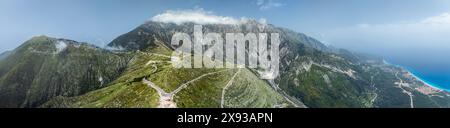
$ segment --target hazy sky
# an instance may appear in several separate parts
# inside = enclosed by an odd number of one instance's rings
[[[211,11],[216,15],[233,17],[237,18],[246,17],[258,19],[263,18],[269,23],[288,28],[310,35],[328,44],[358,51],[376,52],[382,50],[394,50],[401,51],[400,47],[419,47],[426,46],[440,50],[450,50],[450,44],[448,39],[450,22],[450,0],[444,0],[226,0],[141,0],[0,0],[0,51],[11,50],[33,36],[38,35],[48,35],[54,37],[68,38],[79,41],[89,42],[101,46],[106,44],[116,37],[131,30],[140,24],[158,14],[164,13],[168,10],[182,10],[200,8],[206,11]]]

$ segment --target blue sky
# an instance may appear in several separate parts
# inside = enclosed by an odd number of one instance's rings
[[[380,26],[391,24],[395,24],[420,22],[424,19],[450,12],[450,1],[446,0],[334,0],[229,0],[225,1],[219,0],[115,0],[0,0],[0,51],[11,50],[33,36],[38,35],[46,35],[72,39],[91,43],[102,46],[106,44],[119,35],[127,32],[155,15],[163,13],[168,10],[181,10],[199,8],[208,11],[212,11],[216,15],[236,17],[248,17],[257,19],[264,18],[271,24],[292,29],[315,37],[327,44],[350,49],[365,51],[358,47],[351,47],[357,42],[369,42],[363,45],[369,45],[393,40],[374,40],[376,33],[365,35],[355,39],[352,35],[366,30],[354,30],[355,27]],[[403,40],[394,40],[398,43]]]
[[[392,63],[398,64],[410,68],[425,80],[450,88],[450,37],[450,0],[0,0],[0,52],[13,49],[33,36],[40,35],[46,35],[59,38],[66,38],[91,43],[100,46],[104,46],[116,37],[129,31],[146,21],[151,19],[160,14],[166,14],[171,11],[180,14],[186,10],[201,10],[206,12],[210,15],[230,17],[238,19],[242,17],[257,19],[264,18],[269,23],[301,32],[316,38],[328,45],[382,56]]]

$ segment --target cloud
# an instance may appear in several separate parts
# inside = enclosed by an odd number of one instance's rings
[[[284,5],[283,3],[276,2],[273,0],[257,0],[256,3],[256,4],[259,8],[261,10],[267,10],[273,8],[285,6]]]
[[[240,20],[234,19],[236,18],[221,16],[217,16],[215,15],[211,12],[204,11],[203,9],[196,9],[192,10],[176,10],[178,11],[169,10],[164,13],[155,16],[150,20],[158,22],[174,23],[179,24],[187,22],[192,22],[200,24],[236,24],[240,23]]]
[[[152,21],[158,22],[171,23],[180,24],[188,22],[191,22],[199,24],[231,24],[229,25],[240,24],[245,23],[253,19],[245,17],[242,17],[239,19],[227,16],[219,16],[210,11],[205,11],[204,9],[200,8],[195,8],[197,9],[183,10],[169,10],[161,14],[159,14],[151,18]],[[266,20],[263,18],[258,21],[258,22],[264,24],[266,24]]]
[[[450,38],[448,38],[450,34],[450,13],[443,13],[439,15],[427,17],[414,21],[384,24],[370,24],[364,23],[348,27],[340,28],[324,32],[323,40],[326,40],[339,47],[362,51],[373,50],[373,52],[383,52],[380,50],[397,50],[420,49],[424,50],[426,49],[430,50],[431,49],[450,50]]]
[[[421,23],[425,24],[440,25],[448,25],[446,26],[450,25],[450,14],[448,13],[442,13],[441,15],[430,17],[423,20],[422,21]]]

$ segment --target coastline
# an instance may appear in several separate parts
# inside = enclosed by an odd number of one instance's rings
[[[446,89],[439,86],[426,81],[427,80],[425,80],[421,78],[417,75],[415,74],[414,70],[413,70],[410,68],[395,64],[390,63],[387,61],[383,59],[383,63],[389,65],[397,67],[402,69],[403,70],[408,71],[406,72],[414,78],[421,82],[425,85],[439,91],[444,91],[450,93],[450,89]]]
[[[418,80],[427,86],[431,87],[431,88],[441,91],[445,91],[450,93],[450,90],[448,89],[443,88],[439,86],[426,81],[427,80],[424,80],[416,75],[408,69],[403,68],[401,68],[405,70],[412,76],[416,79]]]

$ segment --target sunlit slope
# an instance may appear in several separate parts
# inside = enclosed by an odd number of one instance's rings
[[[281,28],[268,24],[263,24],[251,21],[243,24],[235,25],[222,25],[218,24],[210,25],[203,25],[203,32],[232,33],[249,33],[254,32],[279,33],[281,42],[280,47],[280,76],[276,79],[272,81],[254,79],[248,80],[254,83],[264,83],[275,89],[278,94],[283,94],[284,98],[296,103],[299,106],[305,105],[309,107],[417,107],[449,107],[448,104],[450,98],[446,92],[432,89],[413,77],[409,76],[406,70],[384,63],[382,59],[368,55],[353,53],[346,50],[328,47],[311,37],[287,29]],[[176,32],[184,32],[192,35],[192,31],[193,23],[174,24],[170,23],[152,22],[150,21],[123,35],[117,38],[108,45],[133,50],[138,50],[147,48],[159,43],[170,47],[170,37]],[[225,102],[221,102],[221,106],[227,107],[244,106],[250,103],[237,103],[242,100],[232,100]],[[245,97],[246,94],[252,93],[237,89],[238,92],[228,91],[225,96],[234,94],[236,95],[227,97]],[[245,88],[254,86],[227,86],[230,88]],[[264,30],[260,31],[261,26],[264,26]],[[210,104],[218,104],[217,101]],[[257,106],[265,106],[260,103]]]
[[[72,97],[58,97],[40,107],[137,107],[161,107],[164,101],[161,101],[163,97],[160,97],[158,90],[145,83],[144,79],[151,82],[165,93],[170,94],[174,97],[171,101],[178,107],[186,107],[190,108],[197,107],[221,107],[222,99],[227,104],[231,101],[236,102],[234,105],[225,105],[223,107],[262,107],[289,106],[288,102],[279,94],[266,83],[247,69],[203,69],[173,68],[169,57],[171,50],[159,45],[156,47],[150,48],[146,50],[134,52],[134,56],[125,72],[116,80],[112,82],[110,86],[80,96]],[[233,83],[224,93],[223,89],[231,82]],[[232,79],[236,73],[239,78]],[[245,93],[239,94],[233,94],[241,91]],[[223,91],[225,97],[222,98]]]

